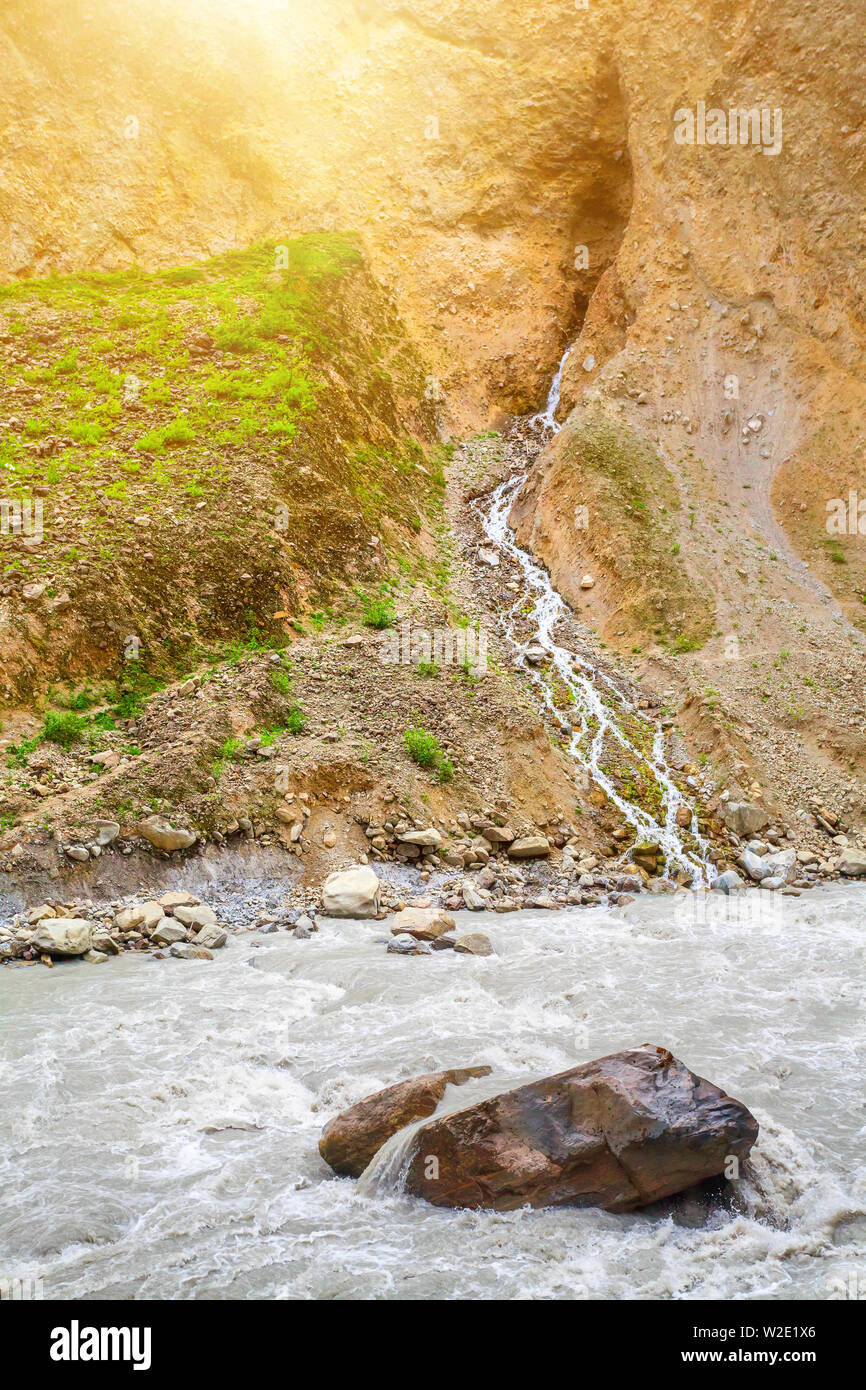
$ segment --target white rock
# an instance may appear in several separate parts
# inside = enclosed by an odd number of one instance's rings
[[[199,928],[206,926],[214,926],[218,924],[218,918],[213,909],[203,903],[196,905],[179,905],[173,908],[173,916],[184,925]]]
[[[139,828],[139,833],[152,844],[159,849],[169,851],[188,848],[195,844],[197,839],[195,832],[184,828],[174,828],[163,816],[153,815],[144,820]]]
[[[380,880],[371,867],[364,865],[331,873],[325,880],[322,891],[322,909],[324,914],[332,917],[365,919],[375,917],[379,909]]]
[[[843,851],[836,862],[836,869],[845,876],[854,877],[866,875],[866,851],[849,848]]]
[[[418,845],[422,847],[437,848],[443,843],[443,836],[433,827],[409,831],[396,837],[403,843]]]
[[[739,854],[737,864],[746,872],[753,881],[758,882],[772,875],[772,869],[768,867],[764,860],[746,848]]]
[[[91,948],[92,936],[92,924],[85,919],[71,918],[43,919],[30,941],[31,946],[41,953],[60,957],[84,955]]]
[[[486,909],[489,904],[489,894],[482,890],[470,879],[464,879],[461,890],[465,907],[471,911],[478,911]]]

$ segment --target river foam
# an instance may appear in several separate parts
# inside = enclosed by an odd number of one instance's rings
[[[0,1151],[0,1275],[42,1278],[45,1297],[208,1298],[838,1298],[866,1253],[866,1168],[863,1157],[864,989],[862,970],[866,888],[832,884],[799,899],[775,900],[772,913],[739,912],[718,898],[638,899],[627,908],[458,916],[489,932],[497,952],[490,957],[386,955],[381,923],[324,922],[312,939],[233,937],[211,964],[127,955],[98,968],[75,962],[0,971],[3,1052],[0,1093],[6,1136]],[[748,1105],[761,1123],[760,1139],[733,1206],[712,1210],[703,1225],[682,1224],[675,1212],[617,1216],[595,1211],[448,1212],[390,1190],[374,1191],[331,1174],[316,1151],[321,1128],[336,1111],[392,1082],[434,1068],[487,1063],[505,1086],[643,1042],[659,1043]]]

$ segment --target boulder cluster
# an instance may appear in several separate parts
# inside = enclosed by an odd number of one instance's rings
[[[212,908],[187,891],[165,892],[160,898],[127,906],[113,905],[107,909],[96,909],[91,902],[84,906],[45,903],[13,919],[10,925],[0,926],[0,960],[40,960],[49,966],[57,958],[80,957],[89,963],[99,964],[127,951],[144,951],[189,960],[212,960],[214,951],[225,946],[229,935]]]

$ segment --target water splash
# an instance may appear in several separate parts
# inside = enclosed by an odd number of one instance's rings
[[[501,621],[505,637],[516,653],[515,663],[529,675],[538,704],[567,737],[567,752],[614,803],[641,839],[659,843],[667,865],[684,870],[699,884],[708,884],[714,871],[709,860],[710,846],[698,830],[695,809],[675,784],[665,754],[663,729],[644,716],[603,670],[577,652],[557,642],[554,635],[559,624],[575,616],[552,584],[549,575],[518,544],[508,522],[511,506],[531,471],[528,467],[503,481],[489,496],[474,505],[487,539],[520,568],[524,588]],[[625,799],[601,764],[604,745],[609,738],[616,743],[628,763],[657,783],[662,794],[659,817]],[[563,356],[552,381],[545,408],[527,422],[545,438],[553,438],[562,429],[555,417],[560,398],[563,370],[571,348]],[[555,704],[553,685],[547,672],[530,664],[526,654],[531,646],[542,647],[550,666],[570,693],[572,703],[567,720]],[[644,733],[641,741],[652,746],[649,755],[640,747],[636,735],[627,733],[626,720]],[[528,643],[519,636],[520,623],[528,623],[534,634]],[[689,824],[680,828],[676,813],[684,806],[689,812]]]
[[[409,1170],[417,1150],[419,1132],[434,1119],[456,1113],[525,1083],[527,1078],[516,1073],[499,1070],[496,1074],[474,1079],[458,1087],[450,1083],[432,1114],[412,1122],[395,1132],[376,1153],[358,1180],[356,1189],[359,1195],[371,1197],[404,1193]]]
[[[549,430],[555,435],[561,430],[561,426],[556,419],[556,412],[560,401],[562,380],[564,368],[572,349],[570,346],[563,354],[553,378],[544,410],[531,417],[529,423],[532,427],[544,431]]]

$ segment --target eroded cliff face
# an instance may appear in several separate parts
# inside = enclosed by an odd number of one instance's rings
[[[697,0],[689,9],[664,0],[501,0],[494,8],[477,0],[327,0],[317,5],[95,0],[20,0],[3,11],[1,262],[8,276],[130,265],[164,266],[313,230],[357,229],[377,277],[389,289],[428,369],[425,391],[446,431],[481,429],[540,403],[562,350],[577,338],[564,372],[561,416],[570,421],[546,454],[514,513],[524,539],[584,617],[625,653],[636,648],[695,701],[721,701],[709,750],[762,777],[782,740],[809,764],[842,773],[861,760],[865,715],[857,683],[866,571],[855,506],[866,494],[861,422],[864,403],[863,20],[835,0]],[[699,118],[709,110],[766,112],[746,144],[719,143]],[[826,530],[828,502],[855,496],[842,533]],[[683,109],[694,113],[694,143],[679,143]],[[774,662],[803,672],[800,684],[774,674]]]
[[[581,321],[589,296],[617,249],[629,212],[631,182],[626,111],[603,9],[579,13],[573,3],[485,5],[334,0],[312,7],[298,0],[279,5],[76,2],[12,5],[3,16],[5,88],[0,100],[6,180],[0,209],[4,232],[0,263],[11,276],[128,265],[163,266],[309,230],[356,229],[429,358],[431,386],[455,426],[483,425],[502,411],[523,411],[543,393],[552,366]]]

